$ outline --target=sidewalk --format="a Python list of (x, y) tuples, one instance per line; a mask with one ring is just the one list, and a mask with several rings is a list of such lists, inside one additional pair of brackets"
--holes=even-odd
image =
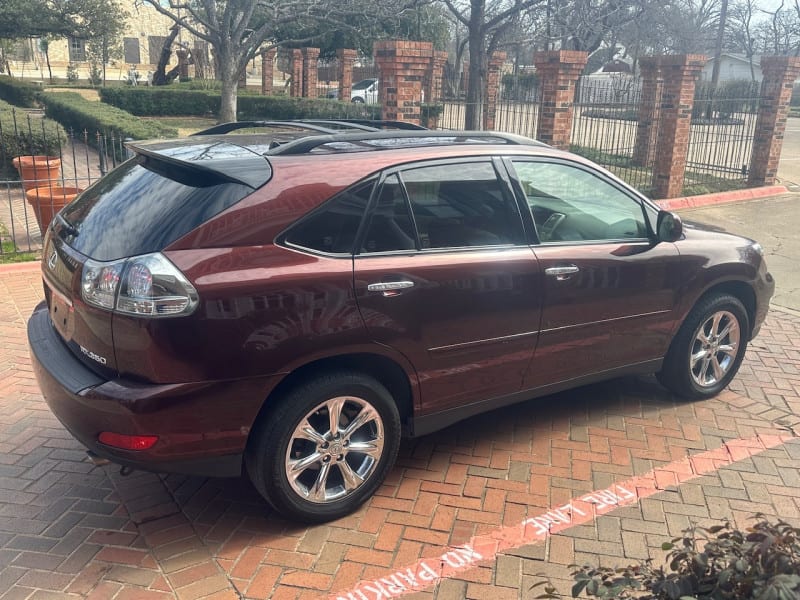
[(534, 598), (540, 591), (529, 589), (545, 572), (569, 598), (569, 563), (616, 565), (663, 554), (660, 545), (694, 521), (707, 524), (726, 517), (742, 527), (756, 511), (800, 524), (800, 357), (800, 315), (773, 309), (731, 388), (709, 402), (677, 402), (650, 377), (625, 378), (574, 390), (483, 415), (414, 442), (404, 441), (398, 463), (377, 495), (354, 515), (330, 524), (308, 527), (286, 522), (273, 515), (247, 482), (137, 473), (123, 478), (115, 467), (93, 467), (45, 406), (32, 376), (25, 334), (25, 320), (42, 295), (38, 264), (0, 266), (0, 599), (271, 598), (277, 599), (343, 598), (357, 600), (397, 597), (455, 599)]

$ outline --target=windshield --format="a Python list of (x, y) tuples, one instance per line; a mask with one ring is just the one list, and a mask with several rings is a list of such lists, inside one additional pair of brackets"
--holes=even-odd
[(358, 82), (352, 86), (352, 90), (360, 90), (365, 89), (371, 86), (377, 80), (373, 79), (365, 79)]
[(247, 185), (227, 181), (211, 173), (139, 156), (124, 163), (83, 192), (61, 215), (76, 232), (69, 244), (78, 251), (96, 260), (107, 261), (159, 251), (223, 210), (238, 202), (253, 190)]

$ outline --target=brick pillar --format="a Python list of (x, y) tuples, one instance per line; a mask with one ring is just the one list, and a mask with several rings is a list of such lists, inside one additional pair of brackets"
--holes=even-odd
[(639, 67), (641, 75), (641, 92), (635, 144), (632, 158), (635, 165), (647, 167), (651, 166), (656, 154), (656, 148), (660, 115), (660, 107), (663, 88), (663, 77), (657, 57), (644, 57), (639, 60)]
[[(442, 99), (442, 84), (444, 69), (448, 56), (447, 52), (441, 51), (434, 51), (429, 63), (423, 82), (424, 100), (425, 104), (439, 104)], [(427, 118), (427, 122), (422, 124), (431, 129), (438, 128), (439, 115), (434, 112), (430, 112)]]
[(379, 99), (382, 103), (382, 119), (405, 121), (420, 124), (420, 107), (423, 81), (433, 55), (433, 44), (428, 42), (420, 42), (391, 40), (393, 41), (379, 41), (374, 44), (374, 54), (380, 75), (380, 88)]
[(560, 149), (568, 149), (570, 144), (573, 115), (573, 107), (577, 81), (588, 60), (588, 53), (581, 51), (571, 51), (560, 50), (541, 52), (534, 54), (534, 62), (542, 90), (542, 97), (537, 126), (537, 138), (542, 141)]
[(352, 91), (353, 75), (353, 66), (357, 55), (357, 51), (353, 49), (337, 49), (336, 53), (338, 61), (339, 98), (341, 101), (350, 101)]
[(483, 114), (483, 129), (489, 131), (494, 130), (501, 79), (501, 69), (506, 59), (506, 52), (493, 52), (488, 61), (488, 67), (486, 80), (485, 99), (485, 104)]
[(291, 78), (290, 97), (301, 97), (303, 89), (303, 60), (302, 51), (299, 49), (293, 49), (290, 51), (291, 67)]
[(654, 198), (670, 198), (680, 196), (682, 191), (687, 158), (690, 128), (696, 81), (707, 59), (704, 55), (678, 55), (674, 56), (661, 56), (656, 59), (664, 80), (660, 110), (660, 123), (653, 169)]
[(759, 110), (756, 122), (748, 183), (752, 186), (774, 185), (783, 142), (793, 84), (800, 74), (800, 58), (780, 56), (761, 56), (761, 67), (763, 75)]
[(302, 65), (303, 75), (302, 93), (303, 97), (315, 98), (318, 97), (317, 83), (318, 81), (318, 57), (321, 49), (308, 47), (302, 49), (303, 61)]
[(261, 73), (261, 95), (272, 95), (273, 90), (274, 70), (274, 61), (276, 54), (276, 49), (272, 48), (267, 50), (262, 50), (261, 55), (262, 64)]

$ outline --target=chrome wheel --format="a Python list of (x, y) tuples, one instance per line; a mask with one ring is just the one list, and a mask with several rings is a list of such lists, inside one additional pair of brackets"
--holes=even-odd
[(740, 326), (737, 317), (725, 309), (714, 313), (703, 322), (696, 332), (692, 345), (689, 359), (691, 374), (696, 385), (703, 387), (713, 387), (722, 380), (735, 363), (740, 344)]
[(352, 396), (339, 396), (324, 401), (308, 413), (299, 423), (292, 433), (286, 453), (284, 467), (286, 476), (291, 487), (300, 497), (313, 503), (324, 504), (343, 499), (358, 490), (373, 474), (384, 452), (384, 423), (378, 411), (366, 400)]

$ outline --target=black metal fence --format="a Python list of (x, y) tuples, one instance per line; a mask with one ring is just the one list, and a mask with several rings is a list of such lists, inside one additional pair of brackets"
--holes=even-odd
[(684, 181), (684, 188), (687, 193), (700, 193), (739, 186), (748, 178), (756, 121), (761, 99), (761, 86), (759, 82), (738, 80), (722, 83), (715, 87), (705, 82), (699, 82), (696, 91), (690, 132), (687, 164)]
[[(59, 127), (45, 126), (41, 112), (5, 111), (0, 120), (0, 257), (36, 252), (41, 249), (42, 235), (37, 220), (37, 211), (41, 205), (51, 212), (59, 197), (71, 189), (83, 190), (116, 166), (127, 154), (124, 144), (125, 140), (115, 133), (65, 131)], [(24, 157), (40, 157), (33, 161), (24, 181), (15, 165)]]
[[(660, 102), (657, 90), (651, 90), (654, 96), (646, 115), (642, 106), (642, 89), (638, 80), (624, 74), (611, 76), (588, 76), (580, 78), (577, 85), (571, 139), (571, 151), (595, 161), (644, 193), (651, 192), (653, 179), (653, 161), (655, 157), (655, 143), (659, 119), (656, 107)], [(651, 131), (647, 141), (640, 140), (637, 149), (637, 137), (640, 118), (646, 120)]]

